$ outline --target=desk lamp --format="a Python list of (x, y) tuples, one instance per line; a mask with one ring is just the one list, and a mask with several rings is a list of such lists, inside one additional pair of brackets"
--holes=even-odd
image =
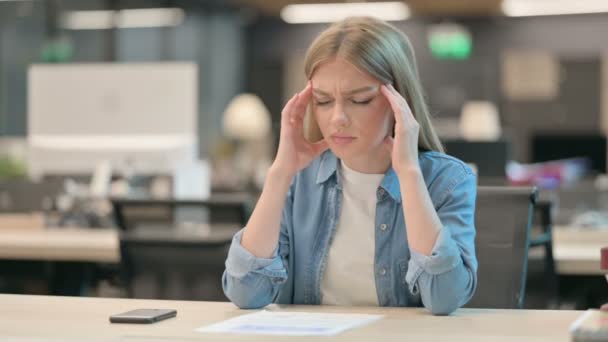
[(235, 165), (235, 172), (241, 173), (237, 176), (243, 177), (245, 182), (249, 183), (253, 182), (256, 186), (260, 187), (263, 183), (267, 167), (270, 163), (270, 145), (272, 141), (271, 132), (271, 122), (270, 113), (259, 97), (253, 94), (244, 93), (237, 96), (229, 103), (223, 115), (223, 130), (225, 135), (234, 140), (237, 144), (234, 161)]
[(501, 129), (498, 111), (494, 103), (486, 101), (469, 101), (463, 105), (460, 120), (460, 128), (462, 136), (467, 140), (472, 141), (494, 141), (499, 139), (501, 135)]

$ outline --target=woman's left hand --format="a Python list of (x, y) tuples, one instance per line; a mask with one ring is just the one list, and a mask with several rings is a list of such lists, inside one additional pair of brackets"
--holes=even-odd
[(414, 117), (410, 107), (406, 100), (401, 95), (391, 84), (381, 85), (381, 91), (388, 100), (394, 114), (395, 120), (395, 134), (394, 138), (390, 136), (385, 138), (384, 143), (391, 154), (391, 158), (392, 166), (399, 177), (409, 170), (419, 170), (418, 155), (419, 125)]

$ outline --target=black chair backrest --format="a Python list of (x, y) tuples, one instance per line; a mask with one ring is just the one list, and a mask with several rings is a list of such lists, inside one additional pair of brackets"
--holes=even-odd
[(204, 238), (198, 236), (176, 235), (174, 230), (155, 230), (144, 229), (132, 231), (121, 232), (120, 243), (122, 277), (129, 298), (186, 300), (226, 301), (221, 284), (221, 279), (231, 239), (236, 230), (217, 231)]
[(476, 229), (476, 251), (479, 264), (477, 291), (466, 307), (485, 308), (518, 309), (523, 307), (527, 270), (528, 249), (530, 237), (530, 230), (537, 193), (536, 187), (492, 187), (479, 186), (477, 192), (475, 221)]
[(122, 230), (127, 230), (142, 226), (157, 226), (170, 227), (179, 224), (179, 220), (186, 220), (193, 223), (235, 223), (244, 226), (247, 222), (251, 206), (251, 200), (249, 196), (240, 194), (212, 195), (208, 200), (183, 200), (161, 199), (133, 199), (115, 198), (111, 200), (113, 206), (116, 223)]

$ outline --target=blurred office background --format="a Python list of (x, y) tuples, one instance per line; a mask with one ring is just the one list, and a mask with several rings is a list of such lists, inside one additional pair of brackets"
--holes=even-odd
[[(0, 248), (0, 292), (224, 300), (218, 283), (231, 235), (246, 222), (277, 144), (281, 109), (287, 98), (304, 86), (303, 59), (308, 44), (332, 19), (332, 7), (304, 8), (297, 5), (324, 5), (326, 1), (264, 0), (9, 0), (0, 2), (0, 235), (6, 246)], [(606, 174), (606, 131), (608, 127), (608, 5), (601, 0), (566, 1), (562, 0), (411, 0), (400, 2), (347, 2), (336, 14), (365, 13), (387, 19), (407, 34), (415, 50), (421, 77), (437, 127), (448, 152), (476, 166), (480, 185), (537, 186), (540, 192), (533, 211), (527, 265), (526, 306), (537, 308), (588, 308), (608, 301), (608, 291), (599, 262), (599, 247), (608, 246), (608, 178)]]

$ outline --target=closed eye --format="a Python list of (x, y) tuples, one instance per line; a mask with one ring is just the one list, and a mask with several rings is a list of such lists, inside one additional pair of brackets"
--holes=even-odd
[(369, 98), (371, 99), (361, 100), (363, 101), (359, 101), (352, 99), (354, 100), (351, 100), (353, 104), (362, 105), (366, 105), (370, 103), (373, 99), (374, 98)]
[(325, 101), (316, 100), (315, 103), (316, 105), (321, 106), (326, 105), (332, 102), (330, 101), (332, 100), (323, 100)]

